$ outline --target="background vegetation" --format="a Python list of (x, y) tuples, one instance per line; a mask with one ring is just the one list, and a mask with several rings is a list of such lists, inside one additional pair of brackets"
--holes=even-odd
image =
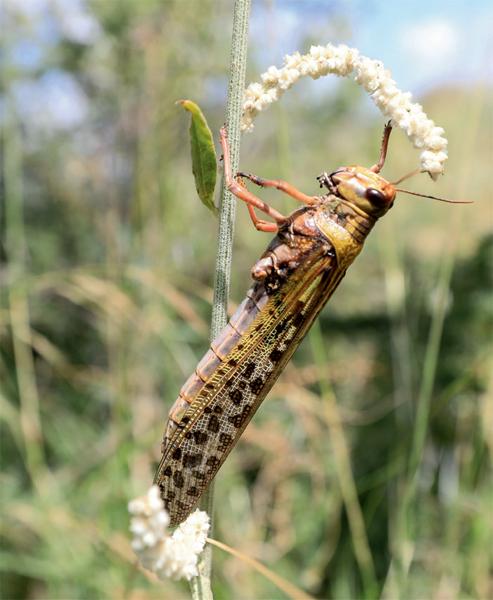
[[(1, 486), (2, 509), (1, 590), (3, 598), (187, 598), (186, 585), (156, 582), (136, 568), (128, 539), (127, 501), (147, 489), (154, 473), (167, 411), (207, 345), (217, 221), (197, 200), (190, 165), (187, 116), (173, 102), (186, 96), (200, 103), (216, 133), (224, 119), (231, 18), (229, 2), (92, 0), (87, 15), (72, 28), (59, 2), (29, 14), (8, 2), (4, 11), (3, 163), (1, 351)], [(492, 598), (492, 508), (493, 399), (491, 374), (493, 217), (486, 193), (491, 157), (491, 94), (488, 88), (465, 86), (432, 90), (422, 101), (430, 116), (447, 129), (451, 153), (446, 176), (436, 185), (423, 176), (406, 183), (412, 190), (477, 201), (473, 206), (455, 207), (403, 196), (373, 233), (363, 253), (257, 415), (216, 480), (216, 537), (264, 563), (318, 598)], [(303, 190), (316, 192), (316, 174), (347, 163), (372, 164), (377, 156), (383, 124), (355, 84), (348, 82), (314, 95), (314, 86), (304, 81), (264, 116), (242, 147), (242, 167), (260, 175), (287, 178)], [(283, 594), (244, 563), (214, 550), (214, 590), (217, 598), (281, 598)], [(236, 231), (232, 309), (248, 287), (250, 267), (269, 239), (254, 230), (240, 206)], [(417, 154), (398, 131), (393, 135), (385, 175), (394, 180), (417, 165)], [(263, 197), (285, 211), (294, 207), (283, 198), (266, 192)], [(248, 81), (265, 68), (253, 51)], [(337, 5), (329, 5), (323, 20), (338, 19)], [(361, 510), (365, 528), (354, 528)]]

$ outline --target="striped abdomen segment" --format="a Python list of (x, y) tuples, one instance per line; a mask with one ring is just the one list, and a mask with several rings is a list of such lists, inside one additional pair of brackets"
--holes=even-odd
[(258, 314), (263, 308), (268, 300), (268, 296), (262, 283), (257, 283), (248, 290), (246, 297), (235, 312), (226, 326), (212, 343), (209, 349), (198, 364), (194, 372), (181, 388), (177, 399), (170, 410), (168, 423), (165, 431), (161, 450), (164, 454), (168, 441), (182, 422), (185, 414), (202, 389), (207, 385), (213, 373), (217, 371), (222, 363), (226, 361), (230, 352), (238, 343)]

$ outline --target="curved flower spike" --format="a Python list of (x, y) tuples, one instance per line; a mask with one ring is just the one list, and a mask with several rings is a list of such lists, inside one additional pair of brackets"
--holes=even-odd
[(366, 90), (375, 104), (386, 118), (391, 119), (392, 125), (403, 129), (416, 148), (421, 148), (421, 170), (428, 172), (434, 180), (443, 173), (444, 164), (447, 159), (447, 139), (443, 136), (444, 130), (427, 117), (420, 104), (412, 102), (412, 97), (410, 93), (399, 90), (390, 73), (381, 62), (361, 55), (357, 49), (341, 45), (328, 44), (324, 46), (312, 46), (308, 54), (301, 56), (299, 52), (285, 56), (283, 68), (272, 66), (261, 76), (262, 83), (251, 83), (245, 91), (243, 106), (242, 131), (249, 131), (253, 130), (253, 121), (257, 114), (279, 99), (283, 93), (302, 77), (308, 76), (314, 79), (331, 74), (347, 77), (354, 74), (354, 80)]

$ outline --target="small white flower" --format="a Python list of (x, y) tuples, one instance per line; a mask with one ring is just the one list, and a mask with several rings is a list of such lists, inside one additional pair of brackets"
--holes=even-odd
[(169, 516), (164, 508), (157, 486), (152, 486), (146, 496), (140, 497), (128, 503), (128, 510), (131, 515), (130, 530), (133, 535), (131, 544), (141, 563), (144, 567), (156, 573), (161, 579), (170, 578), (178, 579), (185, 578), (189, 580), (198, 574), (197, 569), (198, 558), (205, 545), (210, 523), (207, 513), (197, 510), (193, 513), (171, 534), (167, 529), (169, 522)]
[(298, 68), (302, 60), (302, 58), (299, 52), (296, 52), (292, 55), (286, 55), (284, 59), (284, 62), (285, 68)]
[(280, 73), (280, 72), (275, 66), (271, 66), (267, 71), (268, 72), (263, 73), (261, 77), (263, 84), (275, 84), (278, 80)]
[(285, 56), (283, 68), (272, 66), (261, 76), (262, 83), (252, 83), (245, 89), (243, 108), (242, 131), (253, 131), (253, 121), (257, 114), (276, 101), (301, 77), (308, 76), (314, 79), (331, 74), (342, 76), (354, 75), (354, 80), (367, 91), (375, 104), (384, 115), (391, 119), (393, 125), (403, 129), (415, 147), (423, 150), (420, 155), (422, 171), (426, 171), (435, 179), (442, 173), (444, 164), (447, 159), (447, 141), (443, 136), (444, 130), (427, 117), (420, 104), (412, 102), (412, 94), (399, 90), (390, 73), (381, 62), (361, 55), (357, 49), (343, 45), (335, 46), (328, 44), (324, 46), (312, 46), (308, 54), (302, 55), (298, 52)]

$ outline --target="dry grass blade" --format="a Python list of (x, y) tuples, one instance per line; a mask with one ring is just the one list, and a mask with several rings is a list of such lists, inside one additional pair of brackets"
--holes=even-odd
[(239, 551), (223, 543), (208, 537), (207, 542), (219, 548), (241, 560), (249, 565), (268, 579), (281, 590), (290, 598), (293, 600), (313, 600), (313, 597), (307, 594), (296, 586), (273, 572), (258, 561)]

